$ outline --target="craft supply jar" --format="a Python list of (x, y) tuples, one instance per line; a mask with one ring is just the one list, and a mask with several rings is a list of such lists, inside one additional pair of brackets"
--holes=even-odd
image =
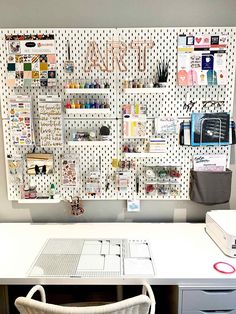
[(29, 199), (30, 197), (30, 192), (28, 188), (25, 188), (23, 191), (23, 198), (25, 199)]
[(37, 193), (36, 188), (30, 188), (29, 191), (29, 198), (31, 199), (35, 199), (37, 197)]
[(123, 82), (123, 87), (124, 89), (129, 88), (129, 83), (128, 79), (125, 79)]

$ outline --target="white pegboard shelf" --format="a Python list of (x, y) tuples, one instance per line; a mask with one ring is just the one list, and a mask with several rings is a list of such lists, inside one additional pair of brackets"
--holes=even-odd
[(151, 94), (165, 94), (169, 92), (170, 90), (170, 88), (166, 87), (161, 88), (161, 87), (157, 88), (127, 88), (123, 89), (123, 92), (127, 94), (144, 94), (142, 93)]
[(59, 198), (57, 199), (39, 199), (35, 198), (37, 199), (19, 199), (18, 202), (20, 204), (53, 204), (60, 203), (61, 200)]
[(183, 200), (181, 201), (186, 200), (190, 200), (190, 199), (186, 197), (187, 198), (183, 198), (179, 196), (178, 197), (170, 196), (157, 196), (153, 197), (150, 197), (145, 199), (146, 202), (146, 200), (149, 201), (157, 200), (160, 201), (169, 201), (173, 200), (178, 201)]
[(180, 182), (170, 182), (172, 181), (168, 182), (164, 182), (158, 181), (155, 183), (158, 185), (179, 185), (183, 184)]
[(65, 89), (65, 93), (68, 94), (110, 94), (110, 92), (111, 92), (109, 88), (99, 88), (101, 89), (97, 88), (68, 88), (70, 89)]
[(162, 157), (163, 155), (164, 154), (166, 153), (155, 153), (144, 152), (142, 153), (123, 153), (124, 157), (129, 158), (146, 158), (153, 157), (157, 158), (160, 157), (159, 154), (161, 154)]
[(90, 109), (72, 109), (66, 108), (65, 110), (67, 114), (79, 115), (82, 114), (111, 114), (111, 112), (110, 108)]
[(103, 146), (110, 146), (112, 145), (112, 141), (69, 141), (67, 142), (69, 146), (98, 146), (96, 147)]
[[(186, 112), (183, 106), (188, 92), (190, 100), (197, 101), (194, 108), (195, 113), (202, 111), (202, 100), (221, 99), (226, 100), (222, 110), (232, 113), (235, 77), (234, 79), (236, 27), (206, 27), (154, 28), (110, 28), (102, 29), (98, 28), (88, 29), (73, 28), (49, 29), (1, 29), (2, 51), (0, 58), (2, 123), (3, 127), (5, 155), (20, 156), (25, 162), (25, 155), (32, 149), (28, 146), (12, 146), (10, 122), (7, 118), (9, 109), (8, 100), (15, 91), (18, 95), (31, 95), (33, 100), (32, 105), (32, 112), (34, 119), (34, 129), (36, 142), (40, 141), (40, 134), (38, 114), (38, 102), (39, 96), (47, 93), (58, 94), (64, 99), (83, 98), (80, 100), (96, 100), (100, 103), (110, 103), (109, 113), (103, 109), (76, 109), (68, 113), (64, 113), (64, 143), (63, 147), (48, 149), (53, 154), (54, 166), (54, 173), (49, 176), (35, 176), (38, 194), (47, 195), (49, 185), (53, 182), (60, 182), (58, 187), (62, 200), (69, 195), (78, 193), (82, 199), (110, 200), (125, 199), (132, 199), (134, 195), (140, 200), (189, 200), (189, 174), (193, 154), (226, 154), (229, 162), (230, 148), (225, 146), (217, 147), (199, 147), (179, 146), (177, 134), (165, 134), (166, 144), (166, 153), (139, 154), (123, 156), (122, 148), (125, 141), (141, 148), (144, 144), (142, 138), (124, 139), (123, 135), (122, 104), (132, 104), (136, 102), (147, 107), (146, 132), (148, 140), (153, 133), (153, 117), (178, 117), (180, 121), (185, 117), (189, 118), (192, 112)], [(7, 34), (24, 34), (29, 32), (33, 34), (43, 33), (55, 35), (56, 61), (57, 65), (56, 75), (57, 87), (51, 88), (18, 87), (14, 91), (7, 86), (7, 44), (3, 37)], [(176, 85), (177, 53), (177, 36), (184, 33), (198, 35), (226, 33), (230, 36), (227, 51), (227, 66), (228, 84), (224, 86), (204, 86), (188, 87)], [(93, 165), (99, 166), (99, 157), (102, 163), (101, 186), (106, 187), (106, 176), (114, 172), (111, 161), (115, 157), (131, 160), (135, 158), (136, 170), (139, 174), (140, 182), (140, 188), (137, 196), (135, 190), (135, 177), (134, 170), (131, 174), (129, 189), (123, 193), (117, 190), (114, 180), (112, 180), (108, 190), (102, 189), (101, 196), (90, 197), (86, 195), (86, 174)], [(181, 187), (180, 194), (176, 197), (170, 194), (163, 197), (157, 194), (153, 195), (146, 195), (144, 186), (145, 174), (145, 166), (164, 166), (181, 167)], [(90, 71), (86, 72), (84, 67), (90, 40), (95, 42), (101, 54), (105, 59), (106, 53), (106, 45), (109, 38), (122, 39), (122, 43), (127, 47), (127, 52), (123, 61), (127, 67), (127, 71), (120, 71), (115, 59), (114, 69), (108, 72), (101, 71), (99, 67), (92, 67)], [(73, 60), (83, 60), (75, 79), (89, 81), (97, 79), (109, 83), (111, 88), (101, 89), (84, 89), (66, 88), (65, 83), (67, 79), (64, 70), (65, 49), (68, 39), (73, 43)], [(156, 75), (158, 61), (165, 55), (170, 60), (168, 83), (166, 87), (148, 88), (144, 89), (134, 88), (123, 91), (123, 83), (126, 78), (139, 78), (142, 82)], [(110, 127), (112, 142), (67, 142), (72, 140), (73, 130), (98, 130), (104, 125)], [(63, 155), (70, 155), (66, 160), (79, 160), (79, 186), (72, 186), (60, 185)], [(152, 48), (147, 50), (145, 60), (141, 65), (145, 66), (145, 71), (141, 70), (138, 55), (129, 45), (138, 38), (142, 41), (148, 39), (152, 40), (155, 44)], [(19, 187), (12, 180), (8, 166), (8, 161), (5, 157), (9, 200), (17, 200), (21, 197)], [(27, 181), (26, 163), (23, 162), (23, 170)], [(109, 59), (109, 66), (112, 66), (112, 59)], [(215, 111), (213, 106), (209, 112)]]

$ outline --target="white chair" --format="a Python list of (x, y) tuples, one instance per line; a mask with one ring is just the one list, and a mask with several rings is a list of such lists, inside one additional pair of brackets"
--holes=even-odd
[[(152, 290), (150, 284), (143, 284), (142, 294), (140, 295), (117, 302), (109, 304), (97, 306), (72, 307), (57, 305), (46, 303), (46, 297), (45, 292), (43, 287), (39, 285), (34, 286), (29, 292), (26, 297), (18, 297), (15, 301), (15, 305), (18, 310), (21, 314), (94, 314), (101, 314), (99, 313), (107, 314), (111, 313), (118, 314), (155, 314), (155, 298)], [(36, 291), (39, 291), (41, 296), (41, 301), (34, 300), (32, 297)]]

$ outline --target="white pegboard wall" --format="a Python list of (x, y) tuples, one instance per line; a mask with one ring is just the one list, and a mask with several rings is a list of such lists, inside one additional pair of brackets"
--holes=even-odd
[[(141, 28), (107, 29), (0, 29), (1, 40), (0, 44), (1, 52), (0, 75), (2, 116), (4, 120), (3, 125), (6, 155), (23, 155), (32, 151), (32, 147), (21, 147), (12, 145), (8, 118), (7, 98), (13, 94), (31, 94), (33, 101), (33, 108), (36, 142), (38, 142), (38, 96), (48, 94), (59, 94), (63, 100), (63, 104), (68, 99), (76, 98), (81, 99), (90, 99), (107, 100), (110, 105), (110, 115), (99, 114), (69, 115), (63, 113), (64, 119), (65, 144), (63, 148), (51, 149), (46, 151), (54, 153), (54, 175), (34, 177), (39, 193), (47, 193), (51, 182), (55, 182), (59, 192), (63, 198), (78, 192), (82, 199), (93, 199), (95, 198), (85, 194), (85, 182), (88, 171), (94, 166), (98, 166), (99, 155), (101, 158), (102, 194), (95, 199), (133, 199), (135, 192), (135, 172), (132, 171), (130, 188), (127, 193), (122, 194), (117, 191), (113, 180), (107, 192), (105, 192), (106, 179), (107, 175), (113, 176), (115, 170), (111, 167), (111, 160), (116, 157), (123, 158), (121, 152), (122, 144), (127, 141), (122, 138), (122, 116), (121, 112), (122, 104), (138, 102), (147, 106), (148, 127), (147, 132), (148, 136), (152, 136), (153, 126), (153, 117), (160, 116), (187, 117), (192, 113), (183, 110), (183, 105), (188, 92), (191, 100), (198, 102), (192, 110), (198, 112), (202, 111), (202, 100), (224, 100), (224, 107), (220, 110), (232, 113), (234, 90), (236, 28)], [(53, 87), (27, 88), (19, 88), (11, 89), (6, 86), (6, 44), (4, 38), (5, 34), (39, 34), (38, 33), (55, 34), (57, 65), (57, 86)], [(182, 33), (189, 34), (217, 34), (226, 33), (230, 36), (227, 52), (227, 60), (228, 82), (227, 86), (198, 86), (188, 87), (178, 86), (176, 81), (177, 61), (177, 36)], [(161, 197), (146, 195), (144, 188), (144, 164), (181, 164), (182, 168), (181, 187), (181, 193), (178, 199), (188, 199), (189, 173), (192, 155), (202, 153), (226, 153), (229, 158), (230, 148), (225, 146), (219, 147), (194, 147), (180, 146), (176, 135), (166, 135), (168, 153), (155, 158), (136, 159), (137, 169), (140, 179), (139, 193), (137, 197), (141, 199), (176, 199), (170, 196), (165, 198)], [(84, 71), (87, 45), (89, 41), (96, 41), (103, 56), (105, 56), (107, 40), (122, 40), (127, 46), (127, 53), (124, 59), (127, 66), (127, 72), (116, 71), (107, 73), (97, 70), (88, 73)], [(125, 94), (122, 89), (122, 83), (124, 79), (155, 79), (157, 62), (165, 57), (170, 60), (169, 86), (170, 90), (167, 94)], [(84, 147), (69, 146), (67, 142), (73, 128), (96, 128), (103, 125), (111, 125), (112, 135), (112, 146), (102, 147)], [(76, 78), (90, 81), (97, 78), (107, 81), (111, 84), (110, 92), (106, 95), (75, 95), (65, 94), (64, 86), (67, 79)], [(78, 188), (68, 187), (61, 187), (60, 183), (61, 177), (61, 156), (68, 153), (76, 154), (80, 163), (81, 183)], [(138, 71), (138, 53), (130, 47), (132, 40), (138, 41), (151, 39), (154, 43), (154, 47), (147, 51), (146, 71)], [(67, 39), (70, 39), (71, 53), (71, 58), (75, 63), (75, 75), (64, 74), (64, 62), (67, 58)], [(20, 196), (19, 188), (15, 186), (8, 186), (8, 195), (10, 200), (17, 200)], [(215, 108), (209, 108), (208, 112), (214, 112)]]

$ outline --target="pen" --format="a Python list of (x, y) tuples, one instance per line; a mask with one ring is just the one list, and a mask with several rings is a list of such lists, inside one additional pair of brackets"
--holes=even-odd
[(137, 172), (136, 174), (136, 194), (140, 193), (139, 192), (139, 176)]
[(68, 277), (73, 278), (82, 278), (82, 276), (78, 275), (71, 275)]

